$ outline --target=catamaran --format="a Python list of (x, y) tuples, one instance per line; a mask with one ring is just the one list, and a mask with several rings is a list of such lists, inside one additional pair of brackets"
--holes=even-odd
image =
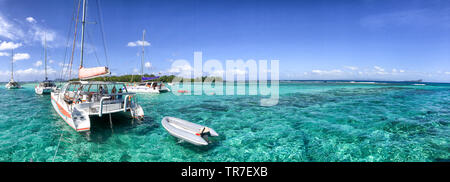
[(20, 84), (18, 82), (14, 81), (13, 75), (14, 71), (13, 72), (14, 64), (14, 52), (12, 49), (11, 60), (11, 77), (10, 81), (4, 86), (8, 89), (16, 89), (21, 88)]
[(44, 40), (44, 54), (45, 59), (44, 64), (45, 68), (45, 79), (44, 81), (39, 83), (35, 88), (35, 93), (41, 95), (45, 94), (49, 94), (53, 91), (57, 89), (56, 85), (53, 81), (49, 80), (48, 81), (47, 72), (47, 59), (46, 42), (46, 37)]
[(83, 0), (83, 13), (82, 22), (80, 66), (78, 76), (80, 80), (78, 81), (70, 81), (67, 83), (60, 89), (51, 92), (51, 102), (55, 110), (64, 121), (77, 132), (85, 132), (89, 133), (91, 126), (91, 118), (109, 115), (111, 125), (114, 115), (122, 113), (130, 114), (134, 118), (141, 119), (145, 116), (142, 107), (138, 104), (134, 93), (129, 92), (125, 84), (120, 82), (94, 81), (85, 81), (88, 79), (110, 74), (108, 67), (83, 68), (83, 58), (84, 40), (86, 13), (86, 0)]
[(144, 50), (145, 34), (146, 30), (143, 30), (142, 44), (141, 71), (141, 82), (139, 83), (135, 83), (128, 87), (128, 88), (131, 92), (144, 93), (151, 93), (158, 94), (164, 92), (168, 92), (171, 90), (170, 89), (166, 87), (164, 83), (160, 82), (143, 82), (146, 81), (153, 80), (159, 78), (159, 76), (155, 77), (144, 77), (143, 68), (144, 56), (145, 48)]

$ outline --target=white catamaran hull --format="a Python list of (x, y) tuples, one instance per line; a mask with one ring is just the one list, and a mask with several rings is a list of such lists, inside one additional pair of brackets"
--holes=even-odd
[(73, 108), (73, 112), (70, 111), (70, 107), (63, 99), (59, 97), (59, 93), (56, 93), (52, 92), (51, 95), (51, 102), (53, 107), (60, 117), (71, 127), (76, 131), (78, 132), (89, 131), (90, 129), (90, 119), (88, 114), (84, 112), (81, 112), (77, 109)]
[(5, 88), (10, 89), (19, 89), (20, 87), (20, 85), (16, 84), (18, 85), (16, 85), (9, 83), (5, 85)]
[(55, 110), (62, 119), (71, 127), (76, 131), (79, 132), (89, 131), (91, 126), (91, 117), (100, 117), (103, 115), (121, 113), (127, 113), (132, 117), (140, 119), (144, 117), (144, 112), (141, 106), (135, 103), (130, 103), (128, 98), (126, 98), (122, 101), (114, 103), (106, 103), (102, 106), (94, 103), (80, 103), (69, 105), (64, 100), (63, 94), (56, 92), (51, 92), (51, 99), (52, 105)]

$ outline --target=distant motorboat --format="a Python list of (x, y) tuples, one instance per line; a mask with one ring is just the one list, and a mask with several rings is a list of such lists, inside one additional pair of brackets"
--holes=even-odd
[(131, 92), (140, 93), (152, 93), (157, 94), (166, 92), (170, 92), (170, 89), (165, 86), (164, 83), (160, 82), (161, 83), (155, 82), (143, 82), (141, 83), (137, 83), (133, 85), (128, 86), (128, 90)]
[[(170, 91), (170, 89), (165, 86), (164, 83), (160, 82), (144, 82), (146, 81), (153, 80), (159, 78), (159, 76), (153, 77), (144, 77), (143, 67), (144, 65), (144, 54), (145, 52), (144, 45), (142, 45), (141, 68), (141, 81), (140, 83), (136, 83), (127, 87), (130, 92), (141, 93), (146, 93), (157, 94)], [(142, 42), (145, 42), (145, 35), (146, 31), (144, 30), (143, 29)]]

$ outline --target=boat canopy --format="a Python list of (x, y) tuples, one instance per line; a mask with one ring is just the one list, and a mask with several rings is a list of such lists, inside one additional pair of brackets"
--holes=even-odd
[(82, 79), (88, 79), (97, 77), (108, 74), (110, 73), (108, 67), (101, 67), (87, 68), (81, 67), (79, 70), (79, 78)]
[(159, 76), (155, 76), (157, 77), (142, 77), (143, 82), (144, 81), (147, 80), (151, 80), (159, 78)]
[(121, 88), (125, 94), (126, 93), (128, 92), (125, 84), (121, 82), (113, 82), (93, 81), (88, 82), (84, 81), (73, 81), (68, 83), (62, 88), (62, 90), (67, 91), (75, 91), (82, 90), (88, 92), (97, 92), (101, 89), (105, 90), (107, 92), (111, 93), (114, 87), (117, 93)]

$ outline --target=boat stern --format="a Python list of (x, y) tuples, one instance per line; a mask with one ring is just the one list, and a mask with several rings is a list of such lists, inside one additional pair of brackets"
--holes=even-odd
[(89, 115), (82, 110), (78, 109), (75, 107), (73, 112), (72, 115), (72, 119), (75, 126), (75, 130), (78, 132), (85, 132), (90, 130), (91, 124), (90, 118)]

